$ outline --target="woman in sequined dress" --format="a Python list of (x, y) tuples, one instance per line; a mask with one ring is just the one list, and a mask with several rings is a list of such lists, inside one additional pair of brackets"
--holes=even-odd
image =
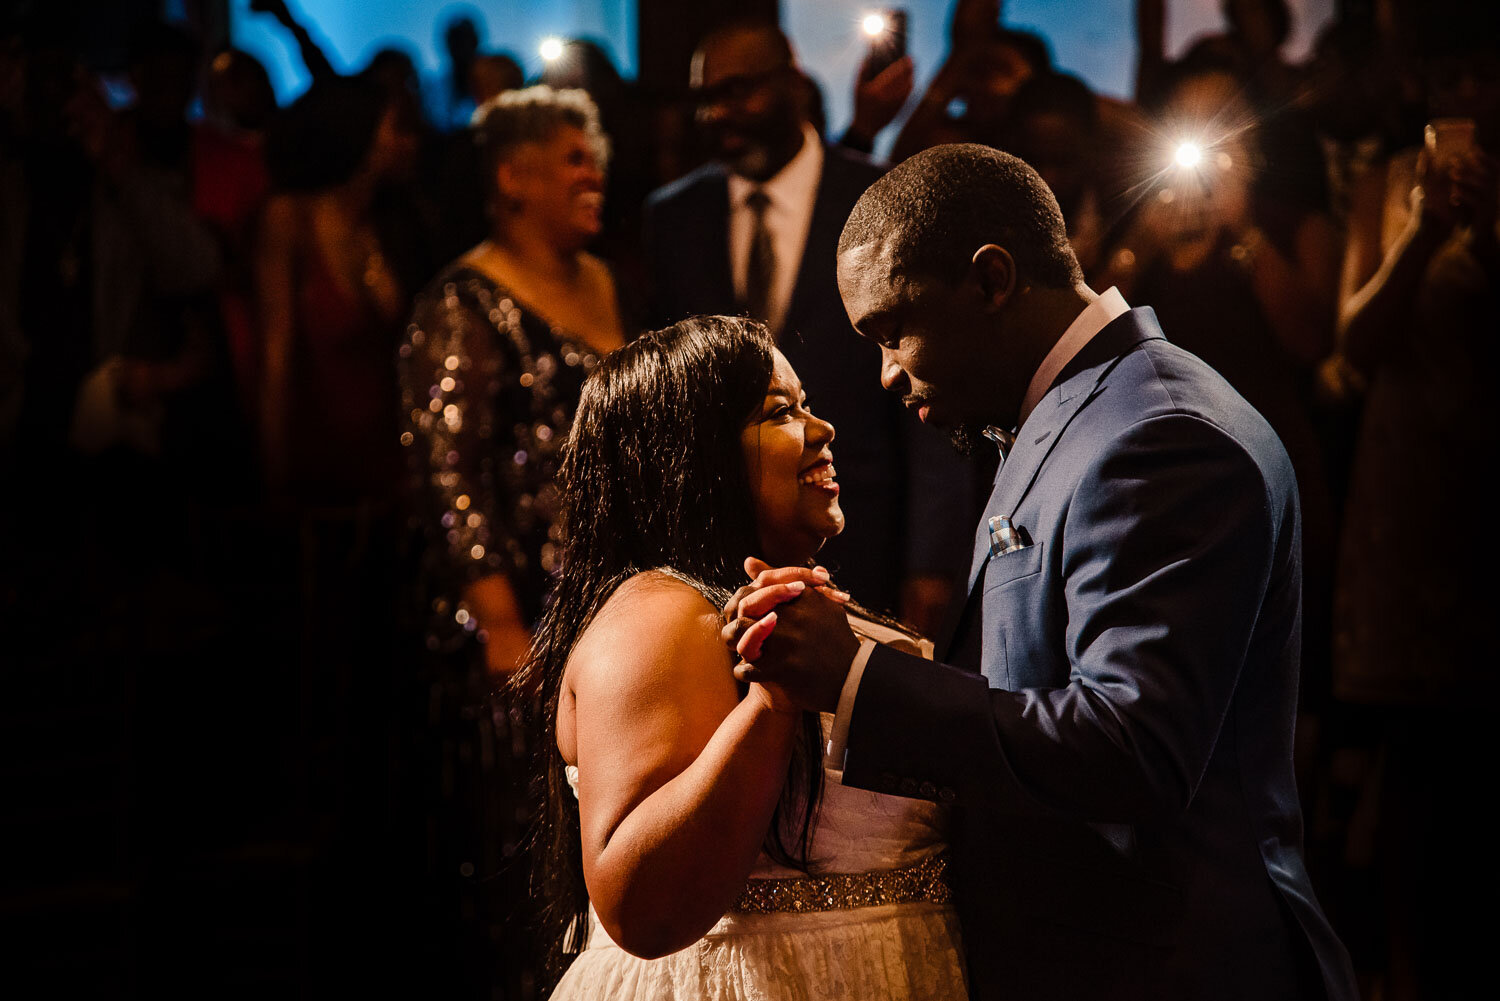
[(499, 966), (507, 979), (503, 993), (521, 995), (528, 958), (515, 947), (526, 918), (524, 872), (509, 864), (526, 822), (522, 781), (533, 743), (526, 695), (491, 697), (497, 679), (511, 672), (525, 652), (559, 560), (559, 495), (553, 481), (584, 379), (603, 355), (625, 341), (611, 272), (584, 249), (599, 232), (606, 142), (586, 94), (536, 87), (499, 95), (476, 114), (490, 201), (491, 236), (444, 269), (417, 300), (400, 354), (403, 444), (408, 460), (422, 562), (416, 599), (428, 652), (414, 701), (425, 710), (421, 788), (429, 850), (424, 879), (434, 902), (423, 926), (435, 950), (465, 952), (449, 965), (474, 979), (458, 990), (468, 996), (488, 996), (485, 971)]
[(735, 683), (732, 657), (720, 639), (720, 612), (755, 551), (792, 570), (769, 571), (793, 591), (815, 586), (847, 607), (852, 628), (872, 639), (930, 655), (930, 645), (853, 605), (813, 563), (819, 547), (844, 527), (832, 455), (834, 428), (812, 414), (797, 376), (760, 323), (728, 317), (698, 317), (646, 335), (607, 358), (586, 384), (561, 469), (566, 537), (561, 577), (518, 685), (541, 691), (549, 726), (545, 759), (547, 800), (536, 846), (552, 975), (567, 967), (551, 998), (597, 1001), (729, 1001), (733, 999), (956, 999), (965, 997), (963, 964), (943, 859), (945, 806), (844, 787), (821, 753), (832, 715), (802, 714), (773, 688)]
[(557, 558), (554, 526), (558, 499), (552, 480), (583, 379), (605, 353), (624, 343), (624, 326), (609, 268), (584, 249), (600, 231), (606, 145), (594, 107), (584, 92), (536, 87), (502, 94), (476, 113), (490, 187), (492, 235), (442, 271), (419, 298), (400, 354), (405, 427), (401, 436), (431, 513), (429, 643), (447, 647), (479, 639), (491, 672), (509, 674), (524, 654)]

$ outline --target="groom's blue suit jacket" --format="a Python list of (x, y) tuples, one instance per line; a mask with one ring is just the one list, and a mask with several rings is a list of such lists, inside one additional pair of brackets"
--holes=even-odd
[(992, 557), (987, 525), (977, 532), (967, 605), (941, 664), (878, 648), (870, 658), (852, 711), (844, 783), (953, 804), (952, 875), (975, 999), (1207, 999), (1356, 998), (1349, 959), (1315, 900), (1305, 867), (1291, 756), (1300, 646), (1300, 533), (1296, 484), (1286, 452), (1268, 424), (1207, 365), (1164, 339), (1151, 309), (1134, 309), (1109, 324), (1065, 369), (1024, 426), (996, 481), (985, 516), (1009, 515), (1032, 539), (1030, 547)]

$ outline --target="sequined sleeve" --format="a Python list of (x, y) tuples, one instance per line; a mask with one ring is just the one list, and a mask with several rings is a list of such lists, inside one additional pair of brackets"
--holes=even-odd
[(466, 586), (479, 577), (509, 571), (508, 553), (516, 548), (503, 483), (497, 481), (496, 454), (513, 452), (495, 437), (509, 426), (496, 412), (505, 380), (516, 377), (512, 346), (498, 338), (493, 327), (461, 298), (453, 282), (420, 297), (400, 351), (405, 418), (402, 436), (418, 497), (418, 517), (425, 522), (429, 642), (446, 645), (477, 628), (462, 599)]

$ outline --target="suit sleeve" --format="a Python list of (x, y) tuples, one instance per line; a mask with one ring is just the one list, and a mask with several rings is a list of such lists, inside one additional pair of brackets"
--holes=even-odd
[[(1235, 439), (1197, 417), (1176, 414), (1151, 418), (1125, 429), (1087, 468), (1071, 496), (1058, 540), (1066, 615), (1066, 635), (1045, 640), (1065, 644), (1070, 673), (1066, 686), (1009, 691), (990, 689), (981, 675), (878, 648), (868, 662), (852, 712), (844, 783), (895, 792), (938, 791), (940, 798), (1011, 813), (1044, 813), (1097, 822), (1138, 822), (1186, 810), (1204, 774), (1239, 678), (1276, 562), (1295, 558), (1295, 491), (1272, 490), (1260, 468)], [(1010, 658), (1026, 655), (1019, 637), (1000, 637)], [(1283, 641), (1297, 642), (1294, 627)]]

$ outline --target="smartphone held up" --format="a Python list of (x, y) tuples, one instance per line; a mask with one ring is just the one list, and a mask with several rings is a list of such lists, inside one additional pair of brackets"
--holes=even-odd
[(868, 40), (869, 53), (863, 64), (863, 75), (866, 79), (874, 77), (907, 54), (907, 33), (908, 15), (905, 9), (895, 8), (868, 14), (862, 19), (861, 28)]

